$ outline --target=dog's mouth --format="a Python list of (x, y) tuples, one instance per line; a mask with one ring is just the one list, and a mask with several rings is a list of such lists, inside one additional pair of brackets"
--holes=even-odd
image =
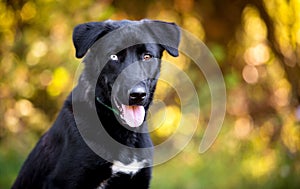
[(133, 128), (135, 128), (141, 126), (143, 123), (146, 115), (144, 106), (140, 105), (127, 105), (120, 103), (119, 102), (116, 98), (114, 98), (114, 102), (116, 106), (119, 111), (120, 118), (124, 124), (125, 124)]

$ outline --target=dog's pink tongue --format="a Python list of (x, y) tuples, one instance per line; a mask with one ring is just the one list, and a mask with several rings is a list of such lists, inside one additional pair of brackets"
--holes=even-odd
[(127, 106), (122, 104), (123, 114), (123, 116), (122, 116), (127, 125), (129, 125), (131, 127), (139, 127), (143, 123), (145, 115), (145, 110), (143, 106)]

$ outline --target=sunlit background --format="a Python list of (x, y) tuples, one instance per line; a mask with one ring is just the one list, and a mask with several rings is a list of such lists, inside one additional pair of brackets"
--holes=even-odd
[[(76, 59), (72, 41), (72, 30), (76, 24), (91, 21), (101, 21), (107, 19), (136, 19), (149, 18), (175, 22), (181, 27), (204, 41), (217, 60), (224, 76), (227, 92), (227, 111), (223, 127), (219, 136), (212, 147), (204, 154), (198, 154), (198, 148), (209, 117), (210, 107), (210, 96), (208, 86), (200, 70), (186, 57), (182, 55), (178, 58), (166, 57), (188, 74), (194, 84), (199, 96), (201, 111), (197, 130), (191, 142), (179, 155), (162, 165), (155, 167), (151, 188), (178, 189), (260, 188), (267, 189), (299, 188), (300, 184), (300, 61), (300, 0), (175, 0), (160, 1), (156, 0), (105, 0), (101, 1), (81, 0), (35, 0), (25, 1), (2, 0), (0, 4), (0, 152), (0, 188), (9, 188), (14, 180), (23, 162), (41, 135), (50, 127), (66, 97), (72, 89), (76, 70), (81, 60)], [(156, 112), (151, 115), (151, 122), (155, 124), (164, 114), (167, 120), (151, 133), (154, 143), (160, 143), (170, 136), (176, 128), (181, 115), (180, 102), (174, 90), (165, 93), (170, 86), (160, 81), (156, 96), (167, 104), (164, 112)]]

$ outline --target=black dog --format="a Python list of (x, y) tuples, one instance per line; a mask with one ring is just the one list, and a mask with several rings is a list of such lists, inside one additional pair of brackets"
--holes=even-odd
[(77, 85), (67, 99), (61, 111), (52, 127), (42, 137), (25, 162), (12, 188), (16, 189), (25, 188), (29, 189), (42, 188), (47, 189), (58, 188), (83, 189), (136, 188), (140, 189), (149, 188), (153, 150), (153, 146), (147, 130), (146, 118), (148, 108), (151, 103), (159, 74), (162, 54), (165, 49), (171, 56), (178, 56), (178, 48), (180, 37), (180, 30), (175, 24), (166, 22), (146, 20), (136, 21), (110, 21), (95, 22), (79, 25), (74, 29), (73, 38), (77, 58), (84, 58), (85, 67), (80, 77)]

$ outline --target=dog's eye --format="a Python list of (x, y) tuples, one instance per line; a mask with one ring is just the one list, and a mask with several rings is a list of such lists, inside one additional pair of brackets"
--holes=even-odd
[(145, 54), (143, 57), (144, 62), (145, 61), (150, 60), (153, 56), (150, 54)]
[(110, 55), (111, 60), (113, 60), (117, 61), (118, 60), (118, 56), (116, 55)]

